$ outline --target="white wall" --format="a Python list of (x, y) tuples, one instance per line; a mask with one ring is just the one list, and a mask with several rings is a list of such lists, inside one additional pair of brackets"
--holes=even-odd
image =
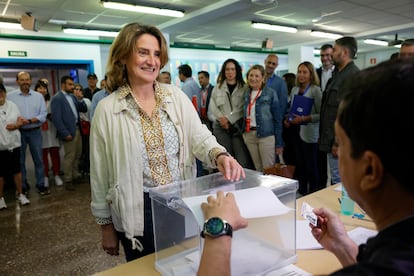
[[(0, 48), (0, 58), (4, 59), (24, 59), (59, 60), (78, 60), (93, 61), (93, 71), (97, 74), (99, 79), (104, 75), (102, 70), (104, 62), (102, 62), (101, 53), (101, 45), (97, 44), (52, 41), (13, 39), (1, 39)], [(27, 51), (27, 57), (8, 57), (8, 51)]]

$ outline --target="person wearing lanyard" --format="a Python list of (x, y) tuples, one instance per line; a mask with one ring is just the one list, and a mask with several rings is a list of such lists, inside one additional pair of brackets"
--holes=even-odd
[(294, 117), (289, 117), (284, 120), (284, 124), (287, 128), (293, 125), (300, 125), (300, 128), (299, 132), (300, 138), (298, 142), (296, 151), (297, 155), (296, 159), (297, 163), (295, 171), (295, 175), (299, 182), (299, 193), (303, 195), (314, 192), (323, 188), (320, 183), (319, 179), (318, 160), (318, 150), (319, 124), (322, 94), (319, 84), (319, 79), (312, 63), (306, 61), (299, 64), (297, 71), (297, 76), (296, 85), (292, 90), (292, 97), (293, 95), (292, 105), (294, 105), (294, 101), (300, 97), (305, 97), (313, 99), (312, 107), (311, 107), (309, 115), (305, 115), (301, 116), (294, 114)]
[(256, 64), (251, 67), (247, 73), (247, 81), (249, 88), (248, 92), (244, 97), (244, 128), (243, 138), (252, 158), (256, 170), (261, 172), (265, 168), (273, 166), (275, 163), (276, 154), (278, 155), (283, 152), (282, 127), (281, 113), (279, 99), (275, 90), (265, 85), (264, 79), (265, 75), (264, 66)]

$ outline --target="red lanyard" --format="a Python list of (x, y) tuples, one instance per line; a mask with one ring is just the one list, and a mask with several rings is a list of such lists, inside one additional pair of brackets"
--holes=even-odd
[(206, 86), (202, 91), (201, 95), (202, 97), (202, 107), (206, 107), (207, 97), (208, 90)]
[(252, 107), (260, 96), (262, 91), (262, 89), (260, 89), (257, 93), (255, 97), (252, 102), (251, 97), (252, 93), (250, 93), (249, 100), (248, 108), (248, 112), (247, 117), (250, 118), (251, 112)]
[(249, 97), (248, 112), (246, 119), (245, 125), (246, 123), (246, 127), (245, 131), (247, 132), (250, 132), (250, 118), (252, 106), (254, 105), (258, 98), (261, 94), (262, 90), (260, 88), (252, 102), (251, 100), (251, 96), (253, 91), (251, 92)]

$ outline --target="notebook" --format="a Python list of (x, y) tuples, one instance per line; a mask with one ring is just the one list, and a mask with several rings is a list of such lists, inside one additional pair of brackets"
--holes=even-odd
[(314, 99), (312, 98), (307, 97), (298, 95), (294, 95), (294, 97), (292, 101), (292, 106), (289, 113), (288, 118), (289, 121), (295, 118), (294, 114), (301, 116), (305, 116), (310, 114), (311, 112), (314, 101)]

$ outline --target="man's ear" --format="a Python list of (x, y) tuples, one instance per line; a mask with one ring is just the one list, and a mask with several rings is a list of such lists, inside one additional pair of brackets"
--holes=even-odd
[(381, 185), (383, 176), (383, 165), (378, 155), (371, 151), (365, 151), (361, 159), (361, 166), (364, 166), (363, 171), (364, 169), (364, 175), (360, 183), (361, 187), (360, 187), (362, 191), (369, 191), (377, 188)]

